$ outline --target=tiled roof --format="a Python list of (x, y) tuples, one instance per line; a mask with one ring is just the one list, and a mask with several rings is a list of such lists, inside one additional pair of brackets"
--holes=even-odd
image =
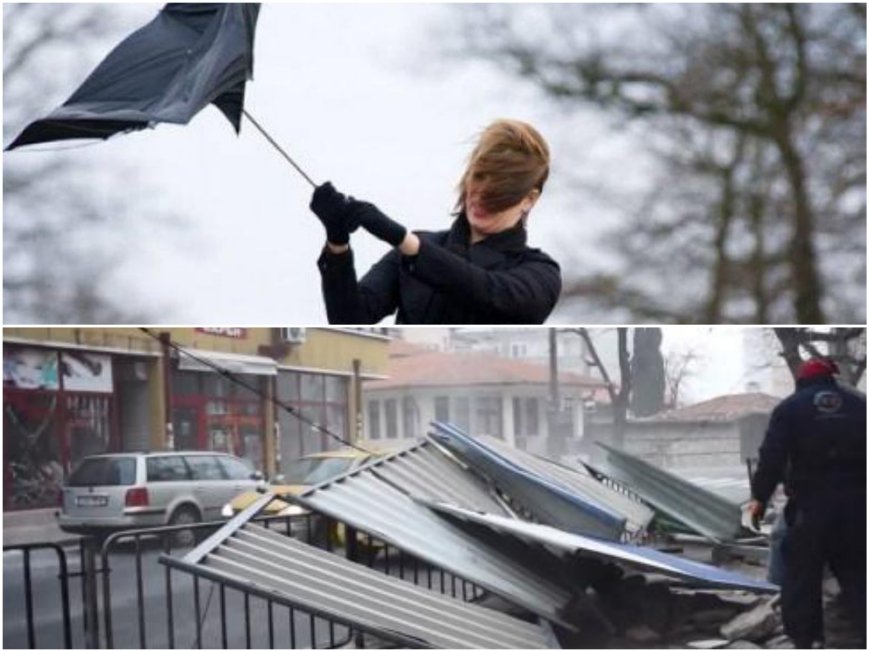
[[(427, 351), (418, 347), (416, 352), (410, 353), (407, 343), (403, 342), (396, 348), (398, 355), (393, 355), (393, 347), (398, 343), (390, 343), (390, 359), (386, 373), (389, 379), (366, 382), (366, 390), (388, 389), (402, 387), (486, 385), (549, 384), (549, 368), (545, 365), (534, 364), (514, 359), (505, 358), (488, 353), (465, 353), (459, 354)], [(566, 386), (595, 388), (603, 386), (602, 381), (588, 376), (563, 371), (559, 376), (559, 383)]]
[(730, 421), (751, 414), (769, 414), (782, 399), (760, 392), (746, 393), (724, 395), (685, 407), (667, 411), (651, 417), (647, 420), (660, 421)]
[(389, 358), (395, 358), (413, 356), (432, 352), (431, 349), (419, 344), (406, 341), (402, 339), (394, 339), (389, 342), (388, 352)]

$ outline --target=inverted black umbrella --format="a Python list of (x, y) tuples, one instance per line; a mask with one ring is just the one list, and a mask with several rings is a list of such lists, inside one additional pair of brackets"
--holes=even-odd
[(187, 124), (195, 114), (209, 104), (216, 105), (239, 133), (242, 112), (313, 186), (312, 181), (244, 109), (245, 83), (253, 77), (253, 42), (260, 5), (255, 3), (169, 3), (163, 8), (155, 19), (126, 38), (105, 58), (65, 103), (45, 117), (30, 124), (6, 149), (11, 150), (21, 146), (66, 139), (93, 138), (106, 139), (113, 135), (146, 128), (161, 123)]

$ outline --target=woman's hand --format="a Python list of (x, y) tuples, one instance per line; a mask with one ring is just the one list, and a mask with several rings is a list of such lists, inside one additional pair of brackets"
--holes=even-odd
[(351, 199), (349, 209), (354, 222), (376, 237), (395, 247), (400, 246), (407, 236), (408, 231), (404, 226), (385, 215), (374, 205), (370, 203)]
[(330, 181), (315, 188), (310, 204), (310, 208), (317, 216), (325, 227), (328, 243), (334, 246), (329, 248), (334, 251), (334, 248), (346, 248), (349, 242), (349, 236), (358, 226), (358, 222), (354, 221), (349, 210), (352, 200), (336, 190)]

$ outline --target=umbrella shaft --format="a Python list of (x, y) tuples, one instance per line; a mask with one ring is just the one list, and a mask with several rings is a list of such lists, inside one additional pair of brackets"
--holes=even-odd
[(251, 115), (246, 109), (242, 109), (245, 116), (279, 153), (292, 165), (311, 186), (316, 188), (317, 185), (281, 147)]

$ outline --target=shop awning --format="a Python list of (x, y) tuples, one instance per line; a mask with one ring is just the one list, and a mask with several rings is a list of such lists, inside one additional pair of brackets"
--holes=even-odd
[(267, 357), (183, 348), (179, 346), (179, 370), (189, 371), (216, 372), (215, 366), (230, 372), (240, 374), (263, 375), (273, 376), (277, 374), (277, 364), (275, 360)]

